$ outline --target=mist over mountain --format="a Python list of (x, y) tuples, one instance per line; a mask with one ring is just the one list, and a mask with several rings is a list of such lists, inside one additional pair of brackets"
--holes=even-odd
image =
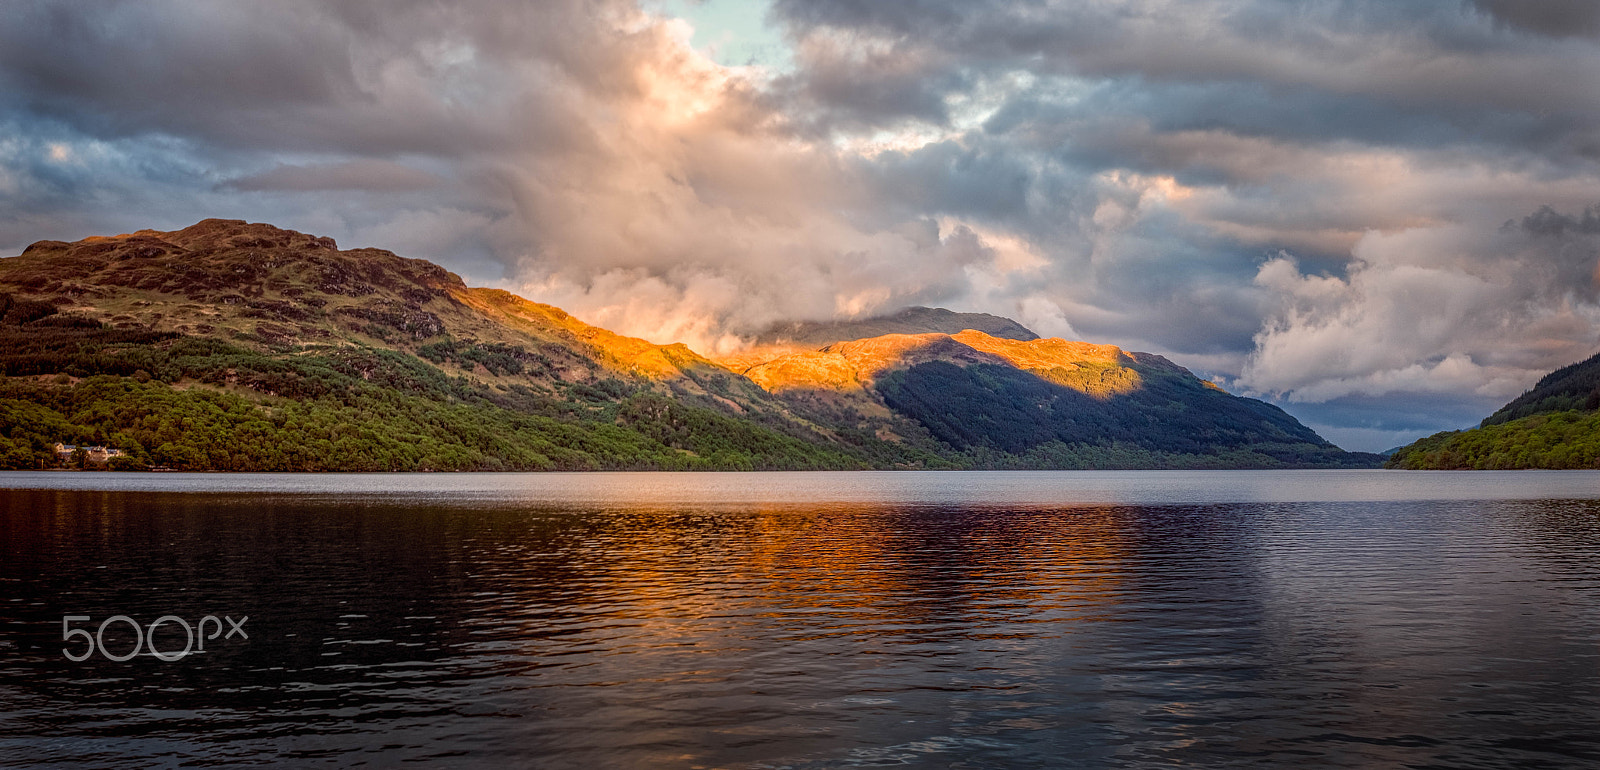
[(54, 464), (56, 443), (114, 446), (125, 451), (119, 466), (231, 470), (718, 469), (897, 468), (1278, 467), (1368, 466), (1376, 457), (1342, 452), (1274, 406), (1228, 394), (1163, 358), (1090, 343), (1041, 338), (1010, 319), (923, 307), (869, 320), (775, 326), (774, 343), (745, 350), (743, 360), (709, 359), (681, 344), (658, 345), (591, 326), (556, 308), (498, 290), (473, 288), (439, 266), (376, 249), (340, 249), (332, 239), (235, 220), (207, 220), (182, 230), (33, 243), (18, 257), (0, 260), (1, 464), (16, 468)]
[(944, 308), (909, 307), (896, 313), (857, 320), (810, 322), (791, 322), (774, 324), (756, 337), (755, 345), (787, 345), (799, 347), (818, 347), (835, 342), (850, 341), (891, 334), (910, 334), (933, 333), (955, 334), (969, 329), (979, 331), (994, 337), (1023, 341), (1037, 339), (1039, 335), (1010, 319), (983, 313), (958, 313)]

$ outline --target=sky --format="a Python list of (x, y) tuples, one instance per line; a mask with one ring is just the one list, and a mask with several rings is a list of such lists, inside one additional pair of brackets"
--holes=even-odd
[(1236, 393), (1272, 400), (1345, 449), (1378, 450), (1474, 423), (1551, 371), (1600, 350), (1600, 2), (1584, 0), (551, 0), (444, 3), (401, 0), (21, 2), (0, 16), (0, 254), (17, 254), (31, 241), (182, 227), (209, 216), (259, 221), (436, 261), (475, 285), (503, 287), (622, 333), (728, 353), (773, 321), (868, 316), (918, 304), (1009, 316), (1041, 333), (1163, 354)]

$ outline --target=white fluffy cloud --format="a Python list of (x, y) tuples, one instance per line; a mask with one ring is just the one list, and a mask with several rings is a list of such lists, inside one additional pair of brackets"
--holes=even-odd
[(1293, 401), (1321, 402), (1352, 395), (1380, 396), (1395, 392), (1470, 393), (1505, 400), (1516, 395), (1555, 366), (1586, 356), (1600, 343), (1600, 305), (1596, 304), (1600, 251), (1594, 238), (1529, 233), (1525, 227), (1494, 230), (1454, 225), (1365, 235), (1356, 246), (1347, 276), (1305, 274), (1291, 257), (1272, 258), (1261, 266), (1254, 281), (1277, 303), (1238, 382), (1246, 387)]

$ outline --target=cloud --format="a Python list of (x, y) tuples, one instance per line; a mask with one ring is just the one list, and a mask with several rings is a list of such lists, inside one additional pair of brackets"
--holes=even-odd
[(442, 180), (434, 174), (397, 163), (367, 159), (319, 165), (299, 165), (279, 164), (268, 170), (226, 181), (220, 186), (226, 190), (296, 192), (327, 191), (407, 192), (427, 189), (438, 185)]
[[(1260, 92), (1301, 102), (1366, 100), (1387, 106), (1391, 115), (1430, 113), (1436, 118), (1483, 116), (1485, 109), (1536, 116), (1549, 129), (1576, 115), (1592, 114), (1600, 94), (1529, 85), (1580, 82), (1584, 71), (1593, 71), (1599, 52), (1588, 46), (1553, 46), (1515, 35), (1498, 34), (1483, 15), (1454, 4), (1316, 1), (1287, 4), (1270, 0), (1190, 0), (1182, 3), (1140, 0), (1069, 4), (943, 0), (887, 4), (862, 3), (851, 0), (779, 0), (773, 8), (803, 50), (815, 40), (844, 40), (850, 45), (818, 45), (812, 67), (817, 73), (857, 63), (856, 87), (866, 94), (904, 76), (905, 62), (920, 62), (923, 85), (971, 83), (985, 73), (1025, 70), (1039, 77), (1132, 84), (1130, 97), (1141, 102), (1142, 91), (1189, 85)], [(1232, 99), (1216, 104), (1223, 115), (1234, 106)], [(896, 70), (872, 65), (879, 60), (896, 62)], [(1585, 131), (1580, 122), (1566, 130)]]
[(1472, 0), (1473, 5), (1492, 16), (1496, 21), (1509, 27), (1554, 37), (1586, 36), (1600, 34), (1600, 7), (1588, 0)]
[[(1346, 277), (1307, 274), (1287, 255), (1263, 263), (1254, 281), (1272, 296), (1277, 305), (1266, 326), (1255, 336), (1255, 348), (1238, 382), (1245, 387), (1292, 401), (1322, 402), (1353, 395), (1382, 396), (1392, 393), (1472, 394), (1505, 401), (1521, 392), (1549, 370), (1589, 355), (1600, 341), (1600, 238), (1585, 235), (1566, 237), (1504, 229), (1489, 238), (1478, 228), (1457, 225), (1367, 234), (1354, 250), (1356, 258)], [(1554, 214), (1541, 208), (1544, 220)]]
[(1541, 206), (1538, 211), (1523, 218), (1520, 224), (1523, 231), (1536, 235), (1560, 237), (1569, 233), (1600, 235), (1600, 218), (1593, 207), (1584, 208), (1581, 217), (1562, 214), (1547, 206)]

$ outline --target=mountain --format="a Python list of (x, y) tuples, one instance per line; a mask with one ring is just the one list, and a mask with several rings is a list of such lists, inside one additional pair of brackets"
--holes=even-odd
[(706, 469), (1161, 467), (1332, 467), (1372, 465), (1376, 457), (1342, 452), (1273, 406), (1227, 394), (1163, 358), (1085, 343), (1042, 339), (1006, 318), (922, 308), (860, 322), (791, 325), (740, 360), (710, 360), (680, 344), (660, 345), (590, 326), (557, 308), (500, 291), (470, 287), (440, 266), (376, 249), (341, 249), (330, 239), (242, 221), (207, 220), (182, 230), (36, 243), (0, 266), (0, 468), (41, 467), (57, 463), (56, 443), (112, 446), (124, 450), (113, 466), (249, 470)]
[(413, 347), (422, 340), (473, 339), (482, 344), (531, 344), (548, 358), (546, 375), (567, 381), (626, 374), (673, 378), (693, 369), (718, 368), (682, 345), (658, 346), (586, 325), (557, 308), (530, 302), (500, 290), (467, 288), (457, 276), (436, 265), (375, 249), (338, 250), (333, 239), (237, 221), (207, 220), (183, 230), (91, 238), (75, 243), (44, 241), (29, 246), (20, 257), (0, 262), (0, 283), (17, 293), (42, 296), (65, 310), (98, 318), (111, 328), (147, 328), (276, 347), (354, 342), (383, 347)]
[(500, 291), (470, 288), (439, 266), (374, 249), (339, 250), (333, 240), (239, 221), (207, 220), (184, 230), (33, 244), (18, 257), (0, 260), (0, 304), (10, 308), (0, 319), (0, 434), (0, 465), (27, 467), (50, 461), (54, 442), (116, 445), (144, 463), (183, 468), (239, 470), (410, 470), (643, 468), (861, 468), (880, 462), (925, 463), (932, 459), (891, 446), (861, 448), (791, 415), (757, 386), (679, 345), (655, 345), (584, 324), (559, 309)]
[(1600, 354), (1550, 373), (1526, 392), (1483, 420), (1477, 428), (1439, 433), (1393, 451), (1385, 467), (1411, 469), (1567, 469), (1600, 468), (1600, 384)]
[(914, 335), (930, 333), (955, 334), (969, 329), (983, 332), (995, 337), (1024, 341), (1038, 339), (1038, 335), (1011, 319), (980, 313), (959, 313), (942, 308), (910, 307), (896, 313), (863, 319), (819, 322), (797, 321), (773, 324), (759, 334), (748, 348), (720, 357), (719, 362), (733, 370), (742, 371), (787, 354), (816, 350), (834, 343), (869, 339), (890, 335)]
[(836, 342), (864, 339), (890, 334), (955, 333), (970, 329), (980, 331), (995, 337), (1024, 341), (1038, 339), (1038, 335), (1010, 319), (983, 313), (958, 313), (943, 308), (911, 307), (893, 314), (858, 320), (815, 322), (792, 322), (775, 324), (759, 334), (756, 340), (757, 345), (782, 345), (806, 348), (823, 346)]
[(1159, 355), (1126, 352), (1114, 346), (1052, 339), (1013, 340), (967, 330), (954, 334), (895, 334), (831, 344), (818, 350), (784, 354), (740, 372), (767, 390), (812, 413), (882, 435), (906, 436), (905, 424), (994, 467), (1207, 467), (1372, 466), (1377, 456), (1345, 454), (1278, 408), (1257, 400), (1235, 397)]

